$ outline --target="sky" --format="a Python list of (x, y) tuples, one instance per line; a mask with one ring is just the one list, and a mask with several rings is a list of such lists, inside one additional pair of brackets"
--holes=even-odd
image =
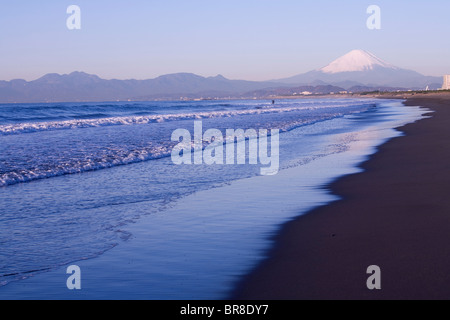
[[(450, 1), (446, 0), (369, 0), (317, 0), (313, 1), (295, 0), (136, 0), (18, 0), (12, 1), (0, 0), (0, 80), (23, 79), (30, 81), (49, 73), (69, 73), (80, 70), (107, 79), (148, 79), (169, 73), (188, 72), (204, 76), (222, 75), (230, 79), (267, 80), (284, 78), (323, 67), (335, 59), (354, 49), (363, 49), (396, 66), (414, 70), (426, 75), (439, 76), (450, 73), (450, 22)], [(381, 30), (368, 30), (366, 23), (370, 15), (366, 12), (369, 5), (378, 5), (381, 10)], [(70, 15), (66, 11), (71, 4), (81, 8), (81, 30), (68, 30), (66, 22)]]

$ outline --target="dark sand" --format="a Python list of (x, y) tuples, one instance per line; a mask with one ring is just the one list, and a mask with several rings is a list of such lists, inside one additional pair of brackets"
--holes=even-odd
[[(362, 165), (366, 172), (344, 177), (328, 186), (333, 192), (344, 199), (319, 208), (285, 225), (275, 239), (275, 247), (268, 253), (268, 258), (241, 282), (231, 298), (235, 299), (274, 300), (319, 299), (450, 299), (450, 94), (416, 96), (408, 99), (405, 105), (418, 105), (427, 107), (435, 111), (430, 118), (399, 128), (407, 135), (393, 139), (380, 147), (378, 152)], [(369, 276), (365, 273), (370, 265), (379, 265), (382, 272), (382, 290), (367, 290), (366, 282)]]

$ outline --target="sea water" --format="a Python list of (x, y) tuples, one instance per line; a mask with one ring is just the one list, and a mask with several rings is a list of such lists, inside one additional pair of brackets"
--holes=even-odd
[[(262, 260), (272, 244), (271, 238), (283, 224), (315, 207), (339, 199), (321, 187), (340, 176), (359, 171), (358, 166), (385, 141), (401, 134), (392, 128), (420, 119), (425, 111), (421, 108), (403, 107), (399, 101), (360, 99), (287, 99), (278, 101), (273, 106), (270, 101), (250, 100), (180, 102), (17, 104), (0, 105), (0, 298), (133, 299), (224, 299), (239, 280)], [(201, 121), (204, 129), (276, 129), (280, 130), (280, 171), (276, 176), (266, 177), (260, 175), (261, 165), (174, 165), (170, 156), (175, 143), (170, 136), (177, 129), (194, 130), (194, 121)], [(80, 265), (83, 276), (83, 289), (75, 293), (67, 289), (65, 269), (70, 264)]]

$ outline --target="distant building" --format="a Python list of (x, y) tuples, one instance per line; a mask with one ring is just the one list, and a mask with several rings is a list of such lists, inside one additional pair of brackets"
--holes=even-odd
[(442, 89), (445, 90), (450, 90), (450, 75), (445, 75), (444, 78), (444, 80)]

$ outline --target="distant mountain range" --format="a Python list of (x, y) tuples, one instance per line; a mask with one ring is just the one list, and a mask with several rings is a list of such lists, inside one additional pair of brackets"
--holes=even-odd
[(94, 75), (81, 72), (75, 72), (63, 75), (57, 74), (48, 74), (34, 81), (17, 80), (5, 81), (0, 81), (0, 103), (52, 102), (109, 101), (171, 99), (189, 98), (266, 97), (272, 95), (290, 95), (308, 92), (315, 94), (326, 94), (331, 92), (350, 91), (354, 92), (376, 90), (423, 89), (427, 86), (434, 90), (441, 87), (442, 79), (438, 77), (427, 77), (414, 71), (402, 69), (387, 63), (368, 52), (361, 50), (354, 50), (323, 68), (288, 78), (263, 82), (236, 80), (230, 80), (220, 75), (213, 77), (204, 77), (188, 73), (170, 74), (147, 80), (106, 80)]
[(182, 97), (192, 98), (199, 97), (223, 97), (240, 95), (247, 91), (256, 90), (267, 87), (280, 86), (275, 83), (229, 80), (221, 76), (205, 78), (194, 74), (182, 73), (161, 76), (157, 78), (148, 80), (108, 80), (102, 79), (97, 76), (81, 72), (74, 72), (68, 75), (48, 74), (36, 80), (28, 82), (24, 80), (0, 81), (0, 102), (54, 102), (69, 101), (73, 102), (84, 101), (99, 101), (169, 99), (178, 99)]

